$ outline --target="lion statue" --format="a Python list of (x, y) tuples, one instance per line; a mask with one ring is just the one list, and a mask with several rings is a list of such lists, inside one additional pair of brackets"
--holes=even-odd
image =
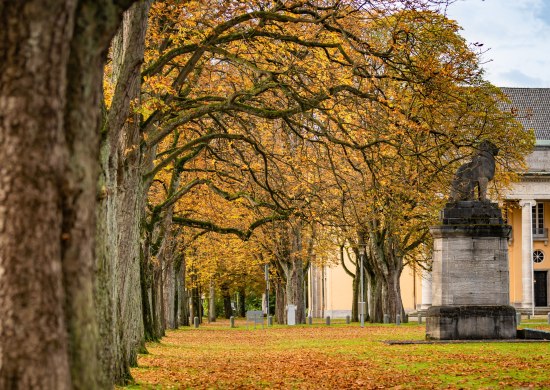
[(475, 195), (475, 189), (478, 188), (478, 201), (487, 201), (487, 192), (488, 182), (493, 179), (495, 172), (495, 156), (498, 155), (499, 150), (492, 142), (484, 140), (478, 147), (478, 153), (472, 159), (472, 161), (462, 165), (457, 171), (453, 180), (451, 189), (450, 198), (450, 202), (476, 200)]

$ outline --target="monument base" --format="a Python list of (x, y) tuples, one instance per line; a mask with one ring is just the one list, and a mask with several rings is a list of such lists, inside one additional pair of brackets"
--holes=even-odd
[(516, 338), (516, 311), (512, 306), (502, 305), (488, 306), (490, 305), (467, 305), (465, 306), (433, 306), (428, 309), (426, 323), (426, 338), (430, 340), (470, 340), (481, 339), (512, 339)]

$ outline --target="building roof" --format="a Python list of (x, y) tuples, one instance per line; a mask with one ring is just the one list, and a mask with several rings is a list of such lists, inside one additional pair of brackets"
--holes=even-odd
[(522, 124), (525, 129), (533, 129), (538, 144), (542, 141), (550, 141), (550, 88), (518, 88), (503, 87), (499, 88), (509, 97), (512, 105), (505, 105), (505, 109), (510, 110), (516, 114), (518, 121)]

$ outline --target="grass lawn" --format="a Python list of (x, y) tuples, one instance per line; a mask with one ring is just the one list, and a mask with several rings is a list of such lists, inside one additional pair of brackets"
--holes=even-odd
[[(237, 321), (236, 328), (230, 330), (228, 320), (220, 320), (216, 323), (201, 325), (200, 329), (186, 328), (167, 332), (161, 343), (147, 343), (148, 354), (138, 356), (139, 367), (131, 370), (136, 383), (131, 388), (286, 388), (290, 389), (353, 388), (512, 388), (533, 388), (550, 389), (550, 343), (489, 343), (388, 345), (383, 340), (424, 340), (425, 326), (414, 323), (399, 325), (367, 325), (363, 329), (356, 324), (347, 325), (341, 322), (334, 322), (330, 327), (321, 323), (300, 326), (247, 327), (244, 321)], [(550, 330), (550, 326), (538, 321), (522, 322), (521, 326)]]

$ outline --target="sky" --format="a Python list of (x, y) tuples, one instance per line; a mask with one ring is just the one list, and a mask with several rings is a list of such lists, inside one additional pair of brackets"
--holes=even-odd
[(457, 0), (447, 8), (447, 16), (451, 19), (456, 20), (463, 29), (460, 33), (469, 43), (479, 42), (483, 44), (483, 49), (489, 49), (482, 57), (483, 66), (486, 72), (485, 78), (495, 85), (501, 87), (550, 87), (550, 0)]

